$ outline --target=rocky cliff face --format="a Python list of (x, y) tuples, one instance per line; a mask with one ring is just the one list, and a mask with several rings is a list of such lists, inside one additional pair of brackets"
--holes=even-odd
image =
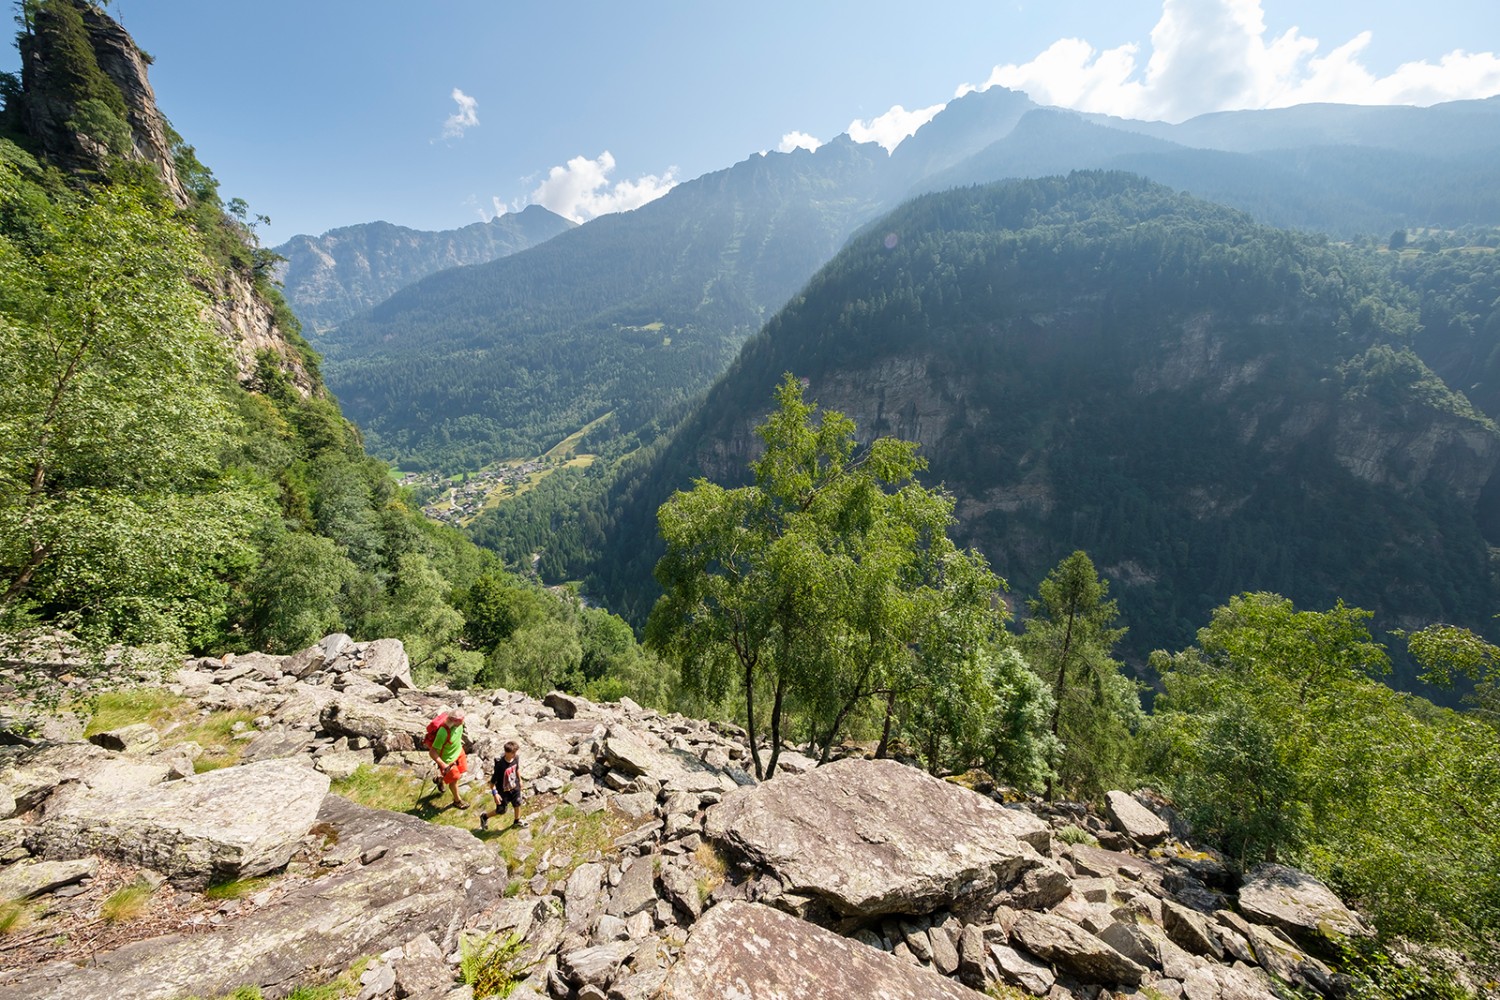
[(157, 170), (170, 197), (180, 208), (189, 205), (189, 197), (177, 174), (166, 122), (160, 113), (147, 77), (146, 59), (124, 28), (92, 3), (77, 2), (76, 9), (80, 12), (95, 63), (124, 99), (130, 133), (129, 148), (112, 149), (80, 128), (76, 90), (69, 86), (72, 67), (63, 67), (63, 55), (51, 47), (45, 21), (58, 17), (55, 13), (40, 13), (37, 30), (21, 34), (22, 82), (25, 97), (22, 117), (28, 134), (37, 140), (46, 159), (71, 172), (101, 172), (111, 155), (151, 164)]
[[(249, 985), (281, 998), (298, 985), (326, 983), (360, 957), (374, 955), (354, 988), (363, 1000), (467, 1000), (458, 958), (509, 939), (513, 998), (580, 1000), (722, 997), (727, 983), (755, 1000), (867, 1000), (872, 996), (968, 1000), (986, 995), (1173, 997), (1270, 1000), (1286, 985), (1334, 997), (1347, 985), (1328, 964), (1338, 939), (1369, 935), (1362, 920), (1312, 877), (1274, 864), (1244, 874), (1190, 844), (1171, 807), (1147, 794), (1109, 793), (1105, 815), (1076, 804), (1048, 805), (993, 786), (977, 771), (945, 782), (895, 760), (867, 760), (856, 750), (822, 768), (789, 747), (776, 778), (758, 786), (742, 767), (749, 754), (740, 730), (621, 704), (595, 704), (556, 692), (541, 701), (514, 692), (413, 689), (400, 642), (332, 636), (298, 654), (189, 660), (140, 703), (157, 715), (80, 739), (82, 720), (65, 713), (40, 719), (46, 742), (30, 742), (0, 721), (0, 898), (15, 899), (33, 919), (0, 948), (0, 994), (16, 1000), (219, 996)], [(451, 808), (432, 787), (433, 764), (418, 744), (428, 718), (455, 705), (464, 708), (468, 771), (460, 786), (471, 808)], [(508, 739), (520, 742), (526, 825), (477, 815), (492, 806), (485, 786), (492, 763)], [(105, 900), (124, 886), (139, 886), (145, 906), (133, 919), (103, 918)], [(214, 728), (233, 734), (227, 745), (198, 745)], [(241, 897), (216, 889), (252, 877)], [(66, 663), (28, 663), (22, 670), (65, 670)], [(358, 803), (383, 788), (386, 808)]]
[[(60, 0), (35, 14), (35, 22), (19, 36), (22, 70), (21, 122), (39, 157), (86, 182), (106, 173), (117, 159), (147, 164), (155, 171), (167, 196), (180, 208), (189, 209), (195, 201), (178, 172), (171, 128), (157, 106), (147, 75), (147, 59), (126, 30), (90, 0)], [(321, 384), (279, 322), (275, 310), (250, 275), (226, 264), (204, 290), (210, 302), (205, 315), (231, 348), (240, 382), (249, 382), (267, 351), (302, 394), (321, 391)], [(104, 108), (106, 125), (98, 124), (101, 111), (89, 103), (113, 105), (90, 95), (101, 93), (112, 99), (116, 90), (125, 112), (124, 135), (114, 136), (107, 122), (114, 111)], [(82, 21), (79, 33), (69, 9)]]

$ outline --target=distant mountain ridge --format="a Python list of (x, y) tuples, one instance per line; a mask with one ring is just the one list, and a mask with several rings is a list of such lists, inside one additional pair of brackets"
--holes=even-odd
[(841, 139), (816, 151), (751, 157), (734, 166), (677, 186), (666, 196), (631, 212), (602, 216), (529, 250), (485, 264), (431, 275), (320, 338), (332, 387), (375, 449), (409, 467), (472, 468), (498, 458), (537, 454), (596, 418), (613, 412), (612, 434), (630, 434), (696, 394), (727, 366), (739, 346), (839, 247), (853, 226), (879, 212), (882, 149)]
[[(1500, 223), (1500, 157), (1482, 151), (1500, 148), (1500, 101), (1464, 102), (1421, 109), (1323, 106), (1211, 116), (1177, 125), (1127, 122), (1039, 107), (1022, 94), (994, 88), (958, 99), (887, 156), (879, 147), (840, 138), (815, 150), (765, 154), (683, 184), (640, 210), (595, 219), (558, 240), (481, 267), (431, 277), (320, 341), (330, 382), (378, 452), (411, 467), (460, 470), (519, 453), (534, 454), (601, 415), (616, 414), (607, 434), (621, 441), (702, 389), (727, 365), (738, 345), (794, 294), (858, 227), (913, 196), (944, 188), (1087, 169), (1125, 169), (1244, 211), (1274, 225), (1385, 239), (1396, 228)], [(1325, 144), (1286, 148), (1298, 136)]]
[(299, 318), (313, 331), (326, 331), (349, 317), (369, 309), (422, 277), (452, 267), (485, 263), (537, 245), (577, 225), (541, 206), (531, 205), (517, 213), (508, 213), (454, 230), (421, 231), (381, 221), (332, 229), (320, 236), (296, 235), (273, 251), (287, 259), (276, 269), (286, 296)]

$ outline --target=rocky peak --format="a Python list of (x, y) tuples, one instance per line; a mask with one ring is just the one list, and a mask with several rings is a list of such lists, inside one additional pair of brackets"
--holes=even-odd
[[(22, 64), (22, 83), (17, 118), (40, 158), (88, 184), (107, 174), (111, 164), (124, 161), (149, 165), (160, 180), (165, 194), (179, 209), (192, 209), (195, 200), (177, 170), (172, 129), (158, 108), (147, 74), (148, 59), (125, 29), (91, 0), (50, 0), (28, 9), (19, 41)], [(281, 325), (275, 308), (247, 269), (227, 263), (203, 287), (209, 303), (204, 315), (231, 348), (239, 382), (249, 384), (268, 355), (304, 396), (322, 388)]]
[[(43, 157), (70, 172), (101, 173), (114, 156), (154, 165), (170, 197), (181, 208), (191, 201), (177, 174), (166, 122), (158, 109), (147, 75), (147, 59), (124, 28), (88, 0), (68, 0), (39, 8), (20, 40), (24, 102), (21, 116), (27, 131), (38, 143)], [(85, 102), (102, 102), (112, 114), (121, 110), (106, 87), (111, 84), (122, 101), (129, 142), (116, 144), (100, 133), (105, 127), (91, 117)], [(86, 41), (92, 54), (93, 72), (77, 43)]]

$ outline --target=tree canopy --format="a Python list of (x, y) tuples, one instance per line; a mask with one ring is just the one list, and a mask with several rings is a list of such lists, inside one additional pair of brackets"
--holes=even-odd
[[(884, 696), (888, 718), (900, 699), (924, 698), (944, 671), (966, 672), (977, 687), (981, 650), (1004, 620), (996, 598), (1002, 585), (977, 553), (959, 551), (946, 536), (952, 521), (952, 499), (913, 481), (922, 464), (912, 444), (884, 437), (858, 449), (850, 419), (807, 402), (796, 379), (787, 374), (775, 392), (777, 408), (757, 432), (766, 450), (753, 466), (755, 485), (730, 490), (703, 479), (662, 506), (659, 517), (667, 550), (656, 570), (664, 592), (647, 624), (647, 644), (681, 664), (684, 684), (692, 691), (739, 691), (758, 776), (774, 774), (789, 711), (799, 711), (814, 744), (828, 751), (852, 715), (871, 697)], [(769, 758), (762, 759), (760, 739), (768, 738)]]

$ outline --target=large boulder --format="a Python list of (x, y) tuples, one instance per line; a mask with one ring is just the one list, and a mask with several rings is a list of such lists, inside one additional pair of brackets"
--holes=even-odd
[(321, 710), (319, 719), (322, 729), (332, 734), (366, 738), (379, 746), (383, 752), (413, 749), (418, 745), (428, 721), (415, 710), (395, 701), (378, 703), (349, 694), (343, 694), (329, 701)]
[(411, 674), (409, 658), (400, 639), (391, 638), (374, 640), (366, 646), (364, 663), (358, 671), (371, 680), (392, 690), (411, 689), (416, 687)]
[(766, 906), (728, 901), (709, 910), (695, 927), (668, 979), (662, 995), (678, 1000), (723, 1000), (727, 997), (743, 997), (758, 1000), (868, 1000), (876, 995), (887, 1000), (981, 1000), (981, 995), (939, 975)]
[(19, 755), (11, 763), (0, 767), (0, 782), (10, 789), (18, 812), (28, 812), (40, 808), (47, 812), (62, 808), (67, 800), (98, 794), (127, 798), (150, 786), (168, 779), (170, 768), (165, 761), (127, 757), (89, 743), (42, 744)]
[(0, 994), (11, 1000), (159, 1000), (189, 996), (224, 996), (243, 986), (256, 985), (270, 995), (282, 995), (301, 982), (325, 982), (361, 956), (382, 953), (426, 933), (446, 951), (455, 947), (458, 930), (470, 917), (498, 904), (505, 886), (504, 865), (497, 865), (493, 853), (466, 831), (429, 824), (406, 815), (361, 807), (336, 796), (328, 796), (315, 819), (331, 828), (355, 860), (310, 883), (297, 887), (247, 916), (225, 924), (216, 933), (147, 939), (95, 957), (87, 968), (59, 962), (9, 980), (0, 974)]
[(600, 754), (608, 765), (627, 775), (651, 777), (668, 790), (691, 792), (726, 791), (739, 787), (735, 779), (726, 772), (711, 766), (689, 752), (671, 748), (653, 746), (640, 736), (621, 726), (613, 726), (600, 744)]
[(1115, 829), (1129, 837), (1138, 844), (1148, 847), (1157, 845), (1167, 838), (1170, 832), (1168, 824), (1124, 791), (1109, 791), (1105, 797), (1105, 807)]
[(180, 780), (141, 788), (126, 796), (104, 788), (71, 797), (61, 808), (48, 810), (47, 818), (27, 834), (32, 850), (52, 860), (100, 854), (152, 868), (180, 885), (201, 886), (217, 879), (236, 879), (268, 873), (286, 865), (313, 823), (329, 787), (329, 778), (295, 761), (268, 761), (207, 772)]
[(1136, 985), (1140, 983), (1147, 970), (1092, 934), (1072, 922), (1049, 913), (1026, 912), (1019, 913), (1011, 932), (1011, 939), (1027, 951), (1086, 982), (1112, 984)]
[(846, 759), (798, 776), (784, 777), (732, 793), (705, 814), (705, 834), (778, 878), (788, 891), (821, 898), (840, 914), (859, 917), (930, 912), (968, 895), (991, 892), (999, 885), (1007, 885), (1042, 862), (1036, 852), (1013, 835), (1010, 811), (984, 797), (891, 760)]
[(1330, 889), (1311, 875), (1280, 864), (1261, 864), (1250, 872), (1240, 890), (1239, 909), (1252, 921), (1278, 927), (1306, 946), (1325, 951), (1341, 938), (1370, 936), (1371, 932), (1356, 915), (1348, 909)]

